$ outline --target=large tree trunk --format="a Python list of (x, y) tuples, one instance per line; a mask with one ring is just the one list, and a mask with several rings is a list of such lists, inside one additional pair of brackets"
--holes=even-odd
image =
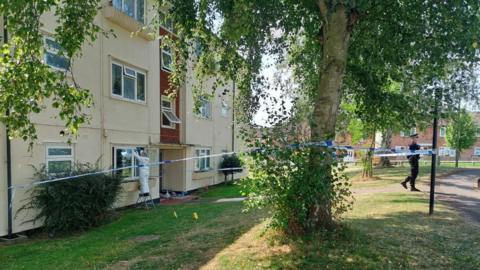
[[(350, 37), (349, 20), (345, 6), (342, 4), (337, 4), (333, 10), (327, 8), (325, 0), (318, 0), (318, 5), (324, 21), (321, 31), (323, 35), (320, 40), (323, 44), (322, 61), (319, 73), (320, 78), (318, 91), (315, 97), (315, 105), (313, 117), (313, 121), (311, 124), (312, 140), (316, 142), (335, 139), (335, 132), (336, 118), (339, 106), (341, 95), (341, 87), (346, 67), (348, 42)], [(330, 229), (334, 227), (332, 212), (332, 204), (330, 195), (320, 194), (321, 198), (313, 205), (310, 211), (312, 219), (316, 228)], [(318, 175), (311, 181), (325, 181), (327, 193), (333, 194), (332, 176), (330, 172), (324, 175)], [(310, 165), (313, 167), (322, 167), (323, 162), (329, 162), (319, 158), (326, 149), (321, 149), (317, 148), (313, 152)]]
[[(386, 149), (390, 149), (391, 147), (391, 143), (393, 132), (391, 129), (388, 129), (383, 132), (381, 147)], [(389, 158), (387, 157), (381, 157), (380, 164), (383, 167), (392, 167), (392, 165)]]

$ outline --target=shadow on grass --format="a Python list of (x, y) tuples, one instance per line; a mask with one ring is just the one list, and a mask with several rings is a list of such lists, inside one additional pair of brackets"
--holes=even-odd
[[(242, 213), (243, 205), (239, 203), (212, 204), (202, 203), (171, 206), (160, 206), (150, 210), (125, 210), (119, 219), (111, 223), (82, 234), (58, 239), (38, 239), (14, 246), (0, 247), (0, 254), (1, 268), (10, 269), (191, 269), (196, 269), (211, 259), (217, 253), (232, 243), (252, 227), (260, 222), (265, 213), (259, 211), (246, 214)], [(199, 219), (194, 218), (194, 212)]]
[(470, 235), (474, 231), (463, 228), (452, 214), (447, 212), (441, 212), (430, 218), (423, 212), (399, 212), (394, 214), (374, 218), (362, 219), (354, 219), (346, 222), (346, 226), (337, 234), (321, 238), (316, 237), (311, 239), (295, 240), (290, 242), (291, 249), (289, 253), (266, 257), (261, 263), (265, 268), (282, 269), (403, 269), (480, 269), (479, 251), (476, 244), (480, 239), (480, 235)]

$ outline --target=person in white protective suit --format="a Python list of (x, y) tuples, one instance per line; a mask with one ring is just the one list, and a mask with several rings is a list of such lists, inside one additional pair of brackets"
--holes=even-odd
[(140, 190), (140, 194), (143, 195), (149, 195), (149, 187), (148, 183), (149, 175), (149, 165), (150, 161), (148, 157), (146, 152), (143, 150), (141, 150), (139, 155), (137, 151), (133, 151), (133, 157), (137, 159), (139, 168), (139, 174)]

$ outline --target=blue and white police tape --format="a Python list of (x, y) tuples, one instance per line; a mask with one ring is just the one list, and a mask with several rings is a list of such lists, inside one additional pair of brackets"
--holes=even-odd
[[(358, 147), (334, 145), (333, 141), (324, 141), (322, 142), (314, 142), (291, 144), (287, 146), (296, 148), (317, 146), (331, 148), (339, 150), (353, 150), (374, 151), (374, 156), (383, 157), (395, 157), (415, 155), (431, 155), (437, 152), (433, 149), (429, 150), (405, 151), (397, 151), (393, 149), (378, 148)], [(7, 188), (13, 191), (9, 207), (12, 208), (12, 204), (15, 194), (15, 189), (29, 189), (35, 186), (61, 181), (67, 181), (78, 179), (82, 177), (96, 175), (112, 173), (126, 169), (138, 168), (142, 165), (135, 165), (133, 166), (129, 166), (117, 168), (77, 175), (68, 176), (52, 179), (46, 179), (32, 182), (31, 184), (11, 186)], [(161, 161), (148, 164), (149, 167), (154, 167), (162, 165), (204, 158), (218, 157), (227, 155), (240, 154), (244, 153), (246, 154), (261, 150), (264, 148), (256, 148), (244, 151), (229, 152), (200, 156), (190, 157), (178, 159)]]

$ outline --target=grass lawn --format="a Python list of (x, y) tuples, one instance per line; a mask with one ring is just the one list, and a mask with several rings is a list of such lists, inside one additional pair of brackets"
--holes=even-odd
[(428, 207), (428, 199), (411, 193), (392, 193), (360, 196), (357, 201), (354, 210), (347, 215), (345, 221), (346, 228), (339, 235), (323, 238), (288, 240), (275, 233), (264, 233), (263, 225), (258, 225), (243, 235), (230, 246), (218, 254), (203, 269), (480, 269), (480, 251), (478, 247), (480, 240), (479, 228), (467, 223), (455, 212), (443, 205), (437, 205), (435, 216), (430, 218), (427, 213)]
[(224, 183), (205, 189), (200, 190), (199, 193), (202, 198), (233, 198), (242, 197), (241, 192), (241, 186), (237, 183), (239, 182), (231, 182), (224, 184)]
[[(0, 246), (0, 269), (104, 269), (108, 267), (112, 269), (196, 269), (210, 260), (217, 253), (230, 244), (256, 224), (260, 223), (261, 212), (242, 214), (243, 205), (239, 203), (198, 203), (176, 206), (163, 206), (150, 210), (138, 210), (132, 209), (124, 211), (119, 219), (109, 224), (79, 235), (57, 239), (49, 239), (40, 235), (24, 243), (12, 246)], [(198, 213), (199, 219), (195, 221), (192, 217), (194, 212)], [(179, 218), (173, 217), (175, 210)]]
[[(220, 185), (199, 194), (207, 200), (175, 206), (160, 206), (152, 210), (129, 209), (121, 211), (118, 219), (103, 226), (81, 234), (57, 239), (49, 239), (40, 234), (23, 243), (12, 246), (0, 246), (0, 269), (199, 269), (395, 269), (480, 269), (480, 238), (479, 227), (468, 223), (456, 212), (441, 203), (436, 203), (436, 214), (432, 217), (427, 216), (428, 206), (427, 195), (412, 193), (369, 194), (357, 196), (353, 211), (346, 215), (343, 222), (344, 228), (334, 236), (289, 240), (279, 234), (265, 228), (267, 211), (242, 212), (243, 203), (212, 203), (209, 198), (237, 197), (240, 189), (237, 185)], [(402, 168), (376, 170), (377, 174), (388, 181), (401, 177), (409, 170), (406, 166)], [(199, 220), (192, 219), (193, 213), (198, 213)], [(174, 218), (174, 210), (178, 217)]]
[[(389, 168), (385, 168), (377, 167), (373, 169), (374, 180), (363, 180), (361, 177), (361, 167), (351, 167), (346, 170), (347, 175), (352, 179), (353, 188), (373, 188), (380, 187), (392, 184), (399, 183), (404, 180), (406, 176), (410, 174), (410, 168), (408, 164), (404, 164)], [(430, 163), (420, 163), (420, 169), (417, 181), (426, 183), (430, 181), (430, 172), (431, 170)], [(442, 163), (441, 166), (437, 167), (437, 177), (457, 171), (453, 164), (447, 163)], [(467, 166), (469, 164), (463, 164), (462, 168), (475, 168), (477, 167)]]

